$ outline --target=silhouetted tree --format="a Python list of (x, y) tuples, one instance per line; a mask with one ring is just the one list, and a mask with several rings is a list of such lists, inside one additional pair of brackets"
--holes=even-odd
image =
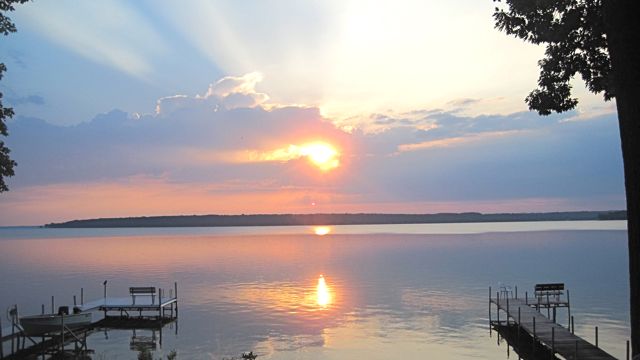
[[(0, 193), (9, 190), (4, 180), (5, 177), (9, 177), (14, 175), (14, 167), (18, 164), (9, 157), (10, 150), (5, 146), (4, 141), (0, 140)], [(15, 25), (5, 13), (9, 12), (14, 10), (14, 4), (19, 3), (19, 4), (27, 2), (29, 0), (0, 0), (0, 31), (4, 36), (17, 31)], [(7, 127), (5, 121), (14, 115), (13, 109), (8, 107), (4, 107), (2, 103), (2, 94), (0, 91), (0, 135), (4, 136), (8, 135)], [(5, 63), (0, 63), (0, 80), (1, 80), (6, 69)]]
[(569, 82), (576, 74), (580, 74), (588, 89), (595, 93), (603, 93), (605, 100), (616, 99), (624, 166), (628, 219), (628, 232), (630, 292), (631, 338), (633, 356), (640, 356), (640, 174), (640, 78), (639, 74), (640, 60), (640, 22), (637, 18), (637, 2), (632, 0), (506, 0), (495, 9), (494, 16), (497, 29), (532, 43), (546, 45), (545, 57), (539, 61), (540, 73), (537, 89), (533, 90), (525, 100), (531, 110), (535, 110), (542, 115), (573, 109), (577, 104), (577, 99), (571, 97), (571, 87)]

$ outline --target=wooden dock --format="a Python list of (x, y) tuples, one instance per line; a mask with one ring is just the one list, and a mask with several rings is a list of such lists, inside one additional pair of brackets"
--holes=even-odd
[[(609, 360), (615, 358), (597, 346), (590, 343), (573, 333), (561, 325), (556, 323), (535, 309), (541, 305), (539, 301), (531, 302), (527, 299), (517, 298), (509, 294), (497, 292), (494, 297), (490, 297), (490, 306), (495, 304), (497, 319), (492, 321), (492, 326), (515, 327), (517, 332), (526, 332), (526, 337), (533, 340), (530, 346), (535, 355), (536, 345), (542, 345), (555, 359), (557, 354), (568, 360)], [(526, 348), (527, 344), (518, 344), (518, 348)], [(545, 305), (553, 307), (554, 303), (550, 302)], [(521, 337), (518, 336), (518, 343)]]
[(99, 311), (103, 311), (105, 319), (111, 311), (119, 312), (120, 317), (129, 317), (134, 312), (138, 312), (138, 317), (143, 317), (143, 312), (147, 313), (150, 312), (158, 318), (164, 318), (168, 312), (171, 319), (178, 316), (178, 291), (177, 282), (174, 283), (174, 289), (169, 290), (169, 296), (167, 297), (163, 289), (157, 289), (157, 294), (155, 287), (129, 287), (130, 297), (107, 297), (106, 284), (105, 280), (104, 287), (105, 285), (103, 298), (84, 303), (82, 298), (80, 305), (76, 305), (74, 299), (74, 306), (82, 312)]
[(114, 311), (119, 312), (121, 316), (131, 316), (132, 313), (138, 312), (138, 316), (142, 317), (144, 312), (150, 312), (157, 313), (157, 317), (165, 317), (169, 311), (171, 318), (177, 317), (177, 298), (173, 297), (164, 299), (158, 299), (144, 298), (133, 302), (131, 297), (110, 297), (91, 301), (76, 307), (83, 312), (96, 311), (101, 311), (105, 313), (105, 317), (110, 312)]
[[(10, 326), (4, 328), (0, 320), (0, 359), (20, 359), (29, 355), (56, 356), (65, 352), (68, 345), (73, 344), (75, 354), (85, 354), (89, 351), (86, 344), (86, 337), (97, 329), (155, 329), (177, 320), (178, 314), (177, 283), (174, 283), (174, 288), (169, 291), (169, 296), (165, 296), (164, 290), (153, 287), (130, 287), (130, 297), (107, 297), (107, 289), (105, 280), (103, 297), (89, 302), (84, 302), (83, 290), (81, 288), (80, 304), (76, 304), (76, 296), (73, 296), (73, 305), (74, 311), (85, 312), (102, 312), (104, 317), (81, 328), (71, 330), (64, 327), (59, 331), (41, 336), (28, 336), (19, 324), (16, 306), (15, 315)], [(54, 300), (52, 296), (51, 303), (51, 313), (54, 313)], [(5, 343), (10, 344), (10, 348), (5, 350)], [(42, 305), (42, 314), (45, 314), (44, 305)], [(162, 334), (160, 330), (160, 344), (162, 341)], [(113, 311), (118, 315), (113, 317)]]

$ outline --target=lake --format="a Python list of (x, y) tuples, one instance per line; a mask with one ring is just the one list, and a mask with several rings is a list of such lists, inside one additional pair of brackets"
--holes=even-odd
[[(57, 305), (70, 304), (83, 287), (85, 300), (103, 297), (103, 281), (107, 279), (109, 296), (128, 296), (128, 286), (156, 286), (169, 289), (178, 284), (180, 312), (178, 322), (162, 328), (162, 346), (153, 352), (156, 358), (175, 350), (179, 359), (228, 359), (252, 350), (261, 359), (372, 359), (415, 358), (444, 359), (507, 359), (507, 348), (488, 327), (488, 288), (504, 284), (518, 287), (520, 293), (532, 292), (535, 283), (563, 281), (571, 292), (571, 311), (575, 318), (576, 333), (593, 342), (595, 325), (599, 327), (599, 345), (616, 357), (624, 358), (629, 329), (627, 237), (625, 221), (555, 222), (397, 225), (370, 225), (307, 227), (92, 229), (0, 228), (0, 310), (18, 303), (20, 314), (36, 314), (55, 297)], [(137, 353), (129, 348), (133, 336), (152, 336), (151, 330), (111, 330), (90, 335), (87, 346), (95, 351), (94, 359), (136, 359)], [(559, 310), (559, 322), (567, 324), (567, 313)], [(3, 313), (2, 325), (8, 324)]]

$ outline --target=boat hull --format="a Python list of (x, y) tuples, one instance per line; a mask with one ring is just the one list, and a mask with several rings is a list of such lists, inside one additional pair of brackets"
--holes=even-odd
[(63, 323), (66, 328), (73, 329), (88, 325), (91, 323), (91, 313), (80, 313), (61, 316), (56, 314), (50, 314), (20, 317), (20, 324), (24, 330), (29, 335), (40, 335), (50, 333), (56, 333), (61, 332)]

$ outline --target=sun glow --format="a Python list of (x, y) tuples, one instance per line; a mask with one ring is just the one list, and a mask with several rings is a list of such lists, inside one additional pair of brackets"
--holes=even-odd
[(302, 145), (300, 148), (300, 155), (308, 158), (310, 162), (323, 171), (327, 171), (338, 167), (340, 163), (338, 158), (339, 154), (335, 147), (327, 143), (321, 142), (315, 142)]
[(328, 287), (326, 284), (325, 278), (321, 275), (319, 276), (317, 287), (317, 304), (324, 308), (331, 304), (331, 295)]
[(321, 236), (329, 234), (331, 232), (331, 228), (327, 226), (316, 226), (318, 227), (314, 227), (314, 233), (317, 235)]
[(315, 142), (311, 142), (300, 145), (291, 144), (285, 147), (279, 148), (269, 151), (246, 151), (234, 157), (237, 161), (243, 161), (256, 162), (271, 161), (286, 162), (302, 158), (307, 158), (311, 164), (319, 168), (323, 172), (337, 168), (340, 164), (340, 151), (334, 146), (326, 142), (319, 141)]

